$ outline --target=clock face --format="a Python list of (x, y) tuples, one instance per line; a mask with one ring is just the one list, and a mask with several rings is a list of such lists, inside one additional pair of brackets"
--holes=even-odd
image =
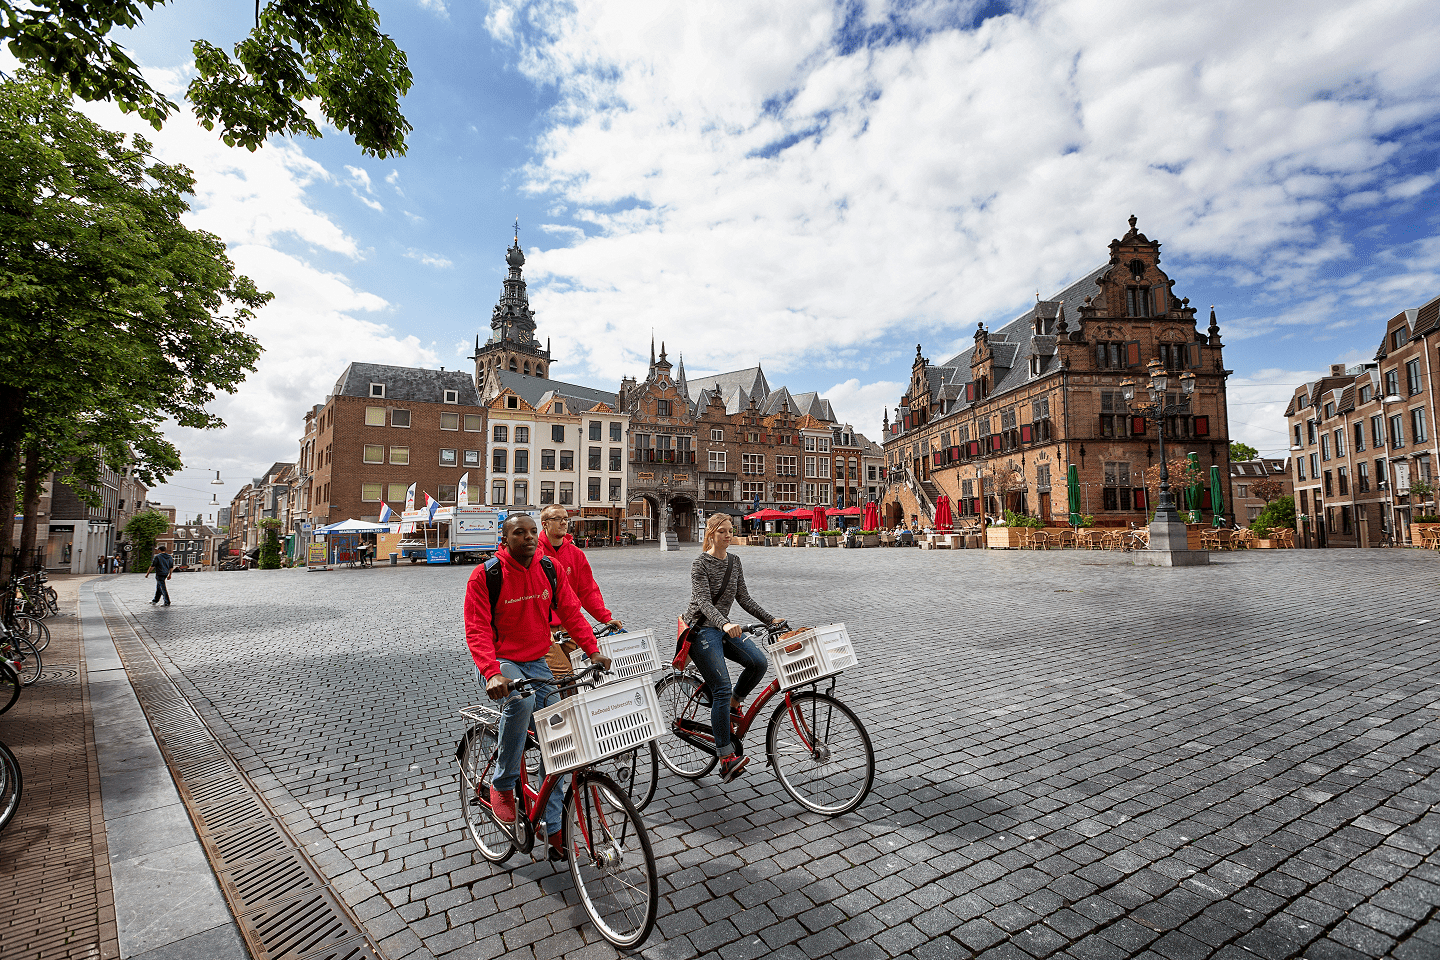
[(519, 332), (519, 337), (520, 341), (524, 342), (528, 342), (530, 340), (530, 336), (528, 332), (523, 330)]

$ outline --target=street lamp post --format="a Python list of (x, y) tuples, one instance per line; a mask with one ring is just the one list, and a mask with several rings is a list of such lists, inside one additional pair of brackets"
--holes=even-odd
[(1159, 497), (1154, 518), (1149, 527), (1149, 550), (1136, 553), (1137, 561), (1160, 566), (1187, 566), (1208, 564), (1208, 551), (1189, 549), (1186, 527), (1177, 510), (1171, 494), (1165, 446), (1165, 422), (1167, 418), (1188, 413), (1196, 384), (1195, 375), (1187, 371), (1178, 377), (1182, 395), (1176, 403), (1166, 403), (1166, 394), (1170, 379), (1162, 363), (1156, 358), (1148, 364), (1149, 383), (1144, 386), (1151, 401), (1136, 403), (1137, 383), (1133, 380), (1122, 381), (1121, 388), (1129, 413), (1158, 425), (1161, 466)]

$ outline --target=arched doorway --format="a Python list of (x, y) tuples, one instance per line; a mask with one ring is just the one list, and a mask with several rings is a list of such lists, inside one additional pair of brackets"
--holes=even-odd
[(625, 530), (641, 541), (652, 541), (658, 539), (658, 519), (661, 515), (659, 499), (648, 495), (632, 495), (627, 505), (625, 524)]
[(697, 542), (697, 535), (694, 500), (687, 496), (676, 496), (671, 499), (669, 503), (671, 514), (671, 528), (675, 531), (678, 542)]

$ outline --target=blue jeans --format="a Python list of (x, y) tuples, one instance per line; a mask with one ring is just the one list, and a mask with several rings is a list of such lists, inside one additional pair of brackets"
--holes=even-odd
[[(553, 675), (546, 661), (516, 662), (500, 659), (501, 674), (512, 680), (521, 678), (546, 681), (527, 697), (512, 691), (503, 702), (497, 737), (498, 747), (497, 763), (491, 785), (500, 790), (515, 790), (519, 779), (526, 735), (531, 725), (532, 713), (538, 707), (549, 706), (558, 700), (557, 690), (551, 684)], [(564, 788), (559, 783), (547, 802), (544, 817), (549, 833), (558, 834), (562, 826)], [(516, 809), (523, 816), (523, 802)]]
[(156, 575), (156, 590), (153, 602), (159, 601), (163, 598), (164, 602), (168, 605), (170, 601), (166, 579), (167, 577)]
[[(732, 697), (743, 701), (765, 675), (768, 663), (766, 655), (743, 633), (739, 639), (731, 639), (719, 628), (707, 626), (699, 629), (691, 645), (690, 656), (704, 678), (712, 698), (712, 726), (717, 749), (722, 756), (731, 752), (730, 706)], [(725, 662), (728, 658), (742, 665), (743, 669), (738, 681), (733, 688)]]

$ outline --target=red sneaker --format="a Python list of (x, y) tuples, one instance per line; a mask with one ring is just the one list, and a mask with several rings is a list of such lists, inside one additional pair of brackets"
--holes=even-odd
[(749, 756), (732, 755), (728, 757), (722, 757), (720, 763), (720, 775), (722, 782), (727, 783), (739, 776), (749, 762)]
[(492, 786), (490, 790), (490, 798), (492, 810), (498, 820), (507, 825), (514, 824), (516, 819), (516, 798), (513, 790), (502, 791)]
[(548, 839), (551, 849), (548, 854), (548, 857), (551, 862), (565, 862), (568, 857), (567, 848), (560, 833), (559, 832), (550, 835)]

